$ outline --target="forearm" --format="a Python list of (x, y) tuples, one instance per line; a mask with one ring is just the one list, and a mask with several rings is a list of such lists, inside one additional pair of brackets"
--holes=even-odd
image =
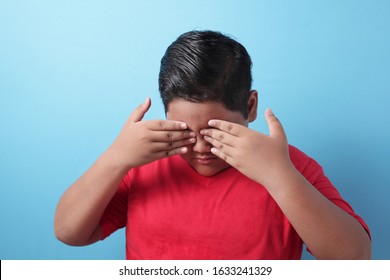
[(58, 239), (70, 245), (87, 245), (90, 241), (91, 237), (97, 228), (102, 215), (109, 202), (114, 195), (121, 181), (128, 170), (122, 166), (118, 166), (108, 150), (80, 177), (80, 178), (67, 189), (61, 198), (57, 206), (54, 223), (55, 233)]
[(300, 174), (291, 163), (290, 167), (286, 168), (271, 182), (267, 184), (266, 188), (278, 204), (297, 232), (315, 257), (319, 259), (367, 259), (371, 258), (371, 243), (367, 233), (358, 221), (329, 200), (325, 197)]
[(178, 121), (160, 120), (142, 121), (143, 116), (150, 109), (151, 101), (148, 97), (145, 102), (136, 108), (130, 116), (117, 138), (105, 153), (64, 193), (58, 204), (55, 216), (54, 226), (57, 238), (68, 244), (75, 245), (86, 245), (99, 239), (99, 230), (98, 225), (104, 211), (117, 190), (125, 174), (132, 168), (141, 166), (165, 157), (187, 152), (187, 145), (193, 144), (196, 134), (188, 130), (187, 124)]

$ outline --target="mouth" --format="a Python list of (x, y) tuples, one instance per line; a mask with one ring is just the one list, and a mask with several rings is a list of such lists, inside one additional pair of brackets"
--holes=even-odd
[(217, 160), (217, 157), (215, 156), (200, 156), (196, 157), (192, 160), (199, 164), (206, 165), (210, 164), (216, 160)]

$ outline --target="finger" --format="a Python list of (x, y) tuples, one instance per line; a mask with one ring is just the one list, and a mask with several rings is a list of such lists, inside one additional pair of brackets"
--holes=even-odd
[(286, 138), (286, 136), (283, 128), (282, 125), (278, 119), (274, 114), (271, 109), (267, 108), (265, 112), (265, 116), (269, 130), (270, 135), (271, 137), (280, 138)]
[(159, 142), (151, 143), (151, 145), (153, 145), (151, 149), (153, 153), (154, 152), (163, 152), (168, 151), (182, 147), (183, 147), (194, 144), (196, 141), (196, 139), (194, 138), (188, 138), (190, 139), (185, 139), (176, 141), (168, 142)]
[(201, 129), (200, 134), (204, 135), (204, 139), (209, 142), (214, 146), (216, 146), (216, 144), (234, 146), (237, 140), (237, 137), (223, 131), (216, 129)]
[(212, 147), (211, 149), (211, 153), (212, 153), (226, 162), (230, 165), (234, 167), (235, 166), (233, 158), (228, 155), (215, 147)]
[(132, 113), (129, 118), (129, 121), (132, 122), (138, 122), (142, 120), (145, 114), (149, 109), (151, 106), (151, 100), (148, 96), (144, 103), (138, 106)]
[(217, 128), (220, 130), (235, 136), (239, 136), (241, 129), (241, 125), (234, 123), (222, 120), (210, 120), (207, 124), (211, 127)]
[(162, 158), (169, 157), (175, 155), (183, 154), (188, 152), (188, 148), (186, 147), (179, 147), (169, 150), (161, 151), (156, 153), (157, 158)]
[(168, 120), (150, 120), (152, 121), (147, 121), (146, 124), (147, 128), (153, 131), (169, 131), (182, 130), (186, 130), (188, 127), (186, 123), (178, 121)]
[(169, 142), (181, 140), (191, 138), (195, 138), (197, 134), (192, 131), (188, 130), (182, 130), (178, 131), (172, 130), (174, 131), (153, 131), (153, 135), (151, 137), (151, 141), (156, 142)]
[(227, 156), (231, 156), (233, 153), (235, 148), (234, 147), (223, 142), (217, 140), (208, 136), (204, 136), (204, 139), (209, 143), (215, 148), (219, 151), (227, 155)]

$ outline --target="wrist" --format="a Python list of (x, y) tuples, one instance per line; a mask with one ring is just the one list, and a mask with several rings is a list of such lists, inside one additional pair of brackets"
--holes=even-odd
[(111, 170), (121, 173), (126, 174), (130, 169), (134, 168), (132, 166), (123, 159), (123, 153), (122, 153), (118, 151), (114, 148), (113, 147), (109, 147), (101, 156), (99, 159), (105, 166)]
[(267, 172), (267, 177), (263, 180), (263, 186), (270, 192), (274, 191), (275, 190), (281, 190), (289, 185), (292, 181), (301, 176), (301, 175), (290, 160), (289, 160), (271, 169)]

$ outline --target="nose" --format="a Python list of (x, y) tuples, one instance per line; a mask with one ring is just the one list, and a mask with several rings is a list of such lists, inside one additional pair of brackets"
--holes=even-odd
[(204, 141), (204, 136), (200, 134), (197, 134), (197, 138), (195, 143), (193, 146), (193, 151), (197, 153), (203, 154), (208, 153), (210, 153), (211, 147), (212, 147), (210, 143), (205, 140)]

